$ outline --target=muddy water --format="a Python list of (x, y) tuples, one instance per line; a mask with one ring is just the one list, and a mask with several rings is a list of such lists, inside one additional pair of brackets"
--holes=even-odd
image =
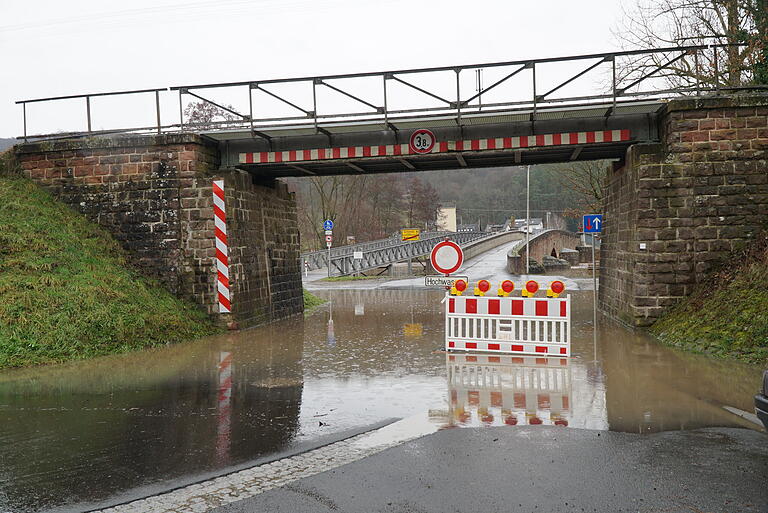
[(441, 293), (406, 291), (347, 291), (325, 292), (332, 302), (303, 319), (293, 319), (264, 328), (151, 351), (39, 369), (0, 372), (0, 512), (78, 511), (168, 488), (307, 444), (396, 417), (423, 416), (440, 428), (495, 425), (553, 425), (643, 433), (710, 426), (752, 426), (721, 407), (727, 405), (749, 411), (760, 376), (760, 368), (682, 353), (660, 346), (646, 337), (602, 322), (596, 332), (592, 330), (591, 293), (576, 293), (573, 329), (573, 356), (569, 360), (449, 355), (441, 353), (443, 321), (439, 305)]

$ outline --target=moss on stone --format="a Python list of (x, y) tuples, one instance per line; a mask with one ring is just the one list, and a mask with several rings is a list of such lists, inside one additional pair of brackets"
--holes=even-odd
[(764, 233), (741, 252), (729, 263), (698, 286), (692, 295), (684, 300), (654, 324), (651, 330), (661, 341), (669, 345), (697, 352), (723, 357), (731, 357), (755, 363), (768, 363), (768, 272), (768, 236)]

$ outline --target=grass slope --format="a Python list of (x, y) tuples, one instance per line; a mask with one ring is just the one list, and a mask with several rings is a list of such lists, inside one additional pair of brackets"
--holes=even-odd
[(108, 233), (59, 202), (28, 180), (3, 174), (0, 168), (0, 220), (4, 229), (0, 232), (0, 368), (39, 364), (86, 358), (189, 340), (219, 331), (209, 318), (194, 306), (174, 297), (154, 281), (143, 278), (126, 263), (126, 255)]
[(767, 363), (768, 357), (768, 234), (765, 234), (734, 260), (738, 263), (714, 274), (707, 284), (699, 286), (691, 296), (683, 301), (654, 325), (651, 330), (663, 342), (673, 346), (717, 356), (732, 357), (755, 363)]
[(303, 294), (304, 308), (307, 312), (316, 307), (325, 303), (325, 300), (313, 294), (305, 289), (303, 289)]

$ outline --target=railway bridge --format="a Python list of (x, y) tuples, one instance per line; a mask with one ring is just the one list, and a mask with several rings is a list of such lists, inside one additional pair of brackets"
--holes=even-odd
[[(465, 169), (469, 178), (474, 168), (607, 159), (615, 161), (606, 179), (604, 239), (602, 248), (600, 306), (611, 315), (633, 325), (648, 325), (703, 278), (710, 267), (757, 233), (768, 221), (768, 92), (764, 85), (747, 90), (721, 90), (700, 84), (672, 89), (664, 77), (670, 67), (683, 64), (697, 68), (711, 46), (686, 46), (647, 51), (620, 52), (446, 67), (196, 85), (21, 100), (25, 130), (15, 151), (26, 175), (110, 230), (147, 274), (158, 278), (174, 293), (194, 300), (210, 312), (244, 327), (301, 312), (301, 269), (295, 199), (280, 181), (281, 177)], [(92, 114), (102, 100), (145, 96), (150, 123), (126, 128), (93, 129)], [(63, 101), (82, 101), (84, 128), (75, 131), (42, 133), (30, 129), (48, 104)], [(191, 99), (213, 105), (222, 117), (197, 124), (184, 117), (184, 102)], [(430, 132), (430, 145), (413, 145), (410, 137), (423, 128)], [(633, 76), (620, 72), (633, 62), (648, 62)], [(178, 110), (169, 123), (167, 103), (178, 99)]]

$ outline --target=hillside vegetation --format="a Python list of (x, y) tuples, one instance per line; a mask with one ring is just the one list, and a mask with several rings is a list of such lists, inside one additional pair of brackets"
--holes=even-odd
[(108, 233), (56, 200), (32, 182), (14, 174), (8, 152), (0, 157), (0, 220), (4, 228), (0, 233), (0, 368), (73, 360), (185, 341), (219, 331), (207, 316), (193, 305), (175, 298), (157, 283), (142, 277), (127, 264), (125, 253)]
[(739, 255), (735, 255), (732, 262), (699, 286), (691, 296), (683, 301), (654, 325), (651, 330), (664, 342), (670, 345), (717, 356), (732, 357), (755, 363), (768, 363), (768, 269), (768, 233), (764, 233)]

